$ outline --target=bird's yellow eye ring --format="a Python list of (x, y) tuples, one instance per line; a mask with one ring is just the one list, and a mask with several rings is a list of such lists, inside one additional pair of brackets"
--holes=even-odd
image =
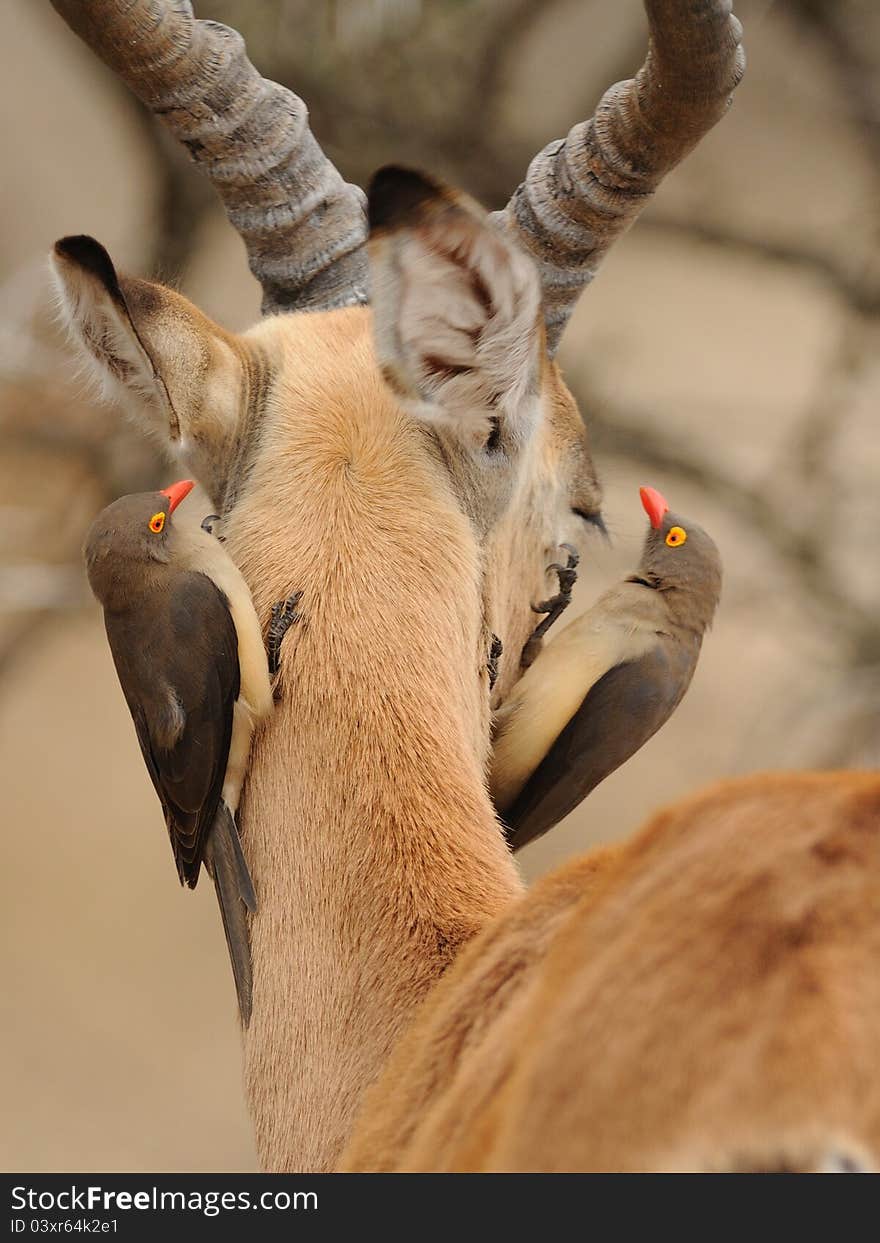
[(166, 514), (161, 511), (154, 514), (151, 518), (149, 524), (150, 530), (155, 533), (161, 533), (164, 527)]
[(673, 547), (678, 547), (685, 543), (688, 537), (686, 530), (679, 526), (672, 526), (667, 534), (665, 541), (668, 546)]

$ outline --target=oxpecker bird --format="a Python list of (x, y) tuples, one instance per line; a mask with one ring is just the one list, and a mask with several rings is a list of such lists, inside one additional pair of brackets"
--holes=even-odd
[(694, 674), (704, 634), (712, 621), (720, 597), (722, 565), (714, 542), (698, 525), (671, 512), (664, 498), (652, 487), (639, 491), (650, 524), (637, 571), (605, 594), (540, 653), (495, 715), (491, 791), (514, 850), (536, 839), (566, 816), (605, 778), (627, 760), (664, 724), (684, 696)]
[[(149, 774), (161, 802), (181, 883), (194, 889), (203, 862), (215, 884), (231, 960), (242, 1021), (248, 1024), (252, 1003), (252, 977), (246, 910), (255, 911), (256, 897), (240, 843), (235, 817), (255, 726), (270, 713), (273, 701), (267, 652), (249, 590), (241, 574), (218, 540), (205, 530), (174, 521), (174, 511), (194, 486), (186, 479), (162, 491), (125, 496), (101, 511), (87, 535), (85, 557), (90, 585), (104, 612), (105, 626), (115, 666)], [(272, 614), (276, 646), (295, 614), (288, 608)]]

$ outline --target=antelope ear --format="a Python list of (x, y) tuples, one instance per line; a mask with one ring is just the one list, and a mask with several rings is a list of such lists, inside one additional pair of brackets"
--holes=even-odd
[(169, 394), (132, 318), (109, 252), (94, 239), (85, 235), (61, 238), (55, 245), (50, 264), (64, 320), (82, 350), (106, 396), (133, 396), (149, 403), (159, 402), (169, 423), (174, 420)]
[(491, 434), (523, 434), (525, 423), (536, 416), (544, 333), (538, 279), (532, 260), (490, 223), (487, 214), (469, 198), (411, 170), (388, 166), (376, 173), (369, 191), (370, 257), (372, 294), (378, 359), (387, 382), (414, 416), (453, 432), (473, 447), (485, 445)]
[(240, 343), (212, 322), (185, 298), (162, 285), (118, 274), (106, 250), (90, 236), (74, 236), (57, 241), (50, 262), (63, 317), (93, 376), (98, 380), (105, 395), (125, 402), (172, 448), (191, 460), (193, 444), (198, 446), (192, 468), (206, 486), (211, 472), (210, 459), (221, 456), (237, 425), (241, 389), (244, 382)]

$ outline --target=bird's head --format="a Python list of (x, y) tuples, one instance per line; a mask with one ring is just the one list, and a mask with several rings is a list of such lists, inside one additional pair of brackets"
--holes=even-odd
[(702, 633), (711, 623), (720, 597), (722, 576), (721, 560), (717, 547), (709, 535), (697, 524), (671, 511), (664, 497), (655, 488), (643, 487), (640, 491), (641, 500), (650, 522), (638, 571), (633, 580), (665, 592), (675, 620)]
[(168, 563), (173, 551), (174, 531), (173, 512), (195, 485), (192, 480), (182, 480), (162, 490), (124, 496), (110, 504), (96, 517), (86, 537), (84, 553), (90, 584), (95, 595), (105, 606), (126, 584), (131, 585), (133, 575), (155, 563)]

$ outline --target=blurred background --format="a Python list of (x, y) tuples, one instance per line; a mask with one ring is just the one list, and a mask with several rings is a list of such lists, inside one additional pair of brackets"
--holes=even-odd
[[(193, 896), (177, 888), (165, 831), (80, 566), (80, 543), (91, 516), (114, 496), (169, 480), (168, 470), (116, 410), (95, 405), (53, 320), (44, 258), (58, 235), (88, 231), (105, 243), (119, 266), (174, 283), (229, 329), (246, 328), (258, 315), (259, 296), (239, 242), (209, 190), (153, 123), (42, 0), (2, 0), (0, 255), (0, 746), (6, 824), (2, 875), (3, 958), (0, 1165), (6, 1170), (250, 1170), (256, 1165), (242, 1098), (233, 992), (213, 895), (205, 884)], [(874, 0), (737, 0), (750, 63), (730, 114), (666, 184), (636, 227), (613, 251), (567, 330), (560, 360), (591, 430), (614, 542), (584, 559), (577, 611), (635, 563), (645, 526), (636, 487), (649, 482), (716, 536), (726, 563), (725, 597), (690, 694), (666, 728), (561, 826), (520, 858), (530, 878), (592, 843), (630, 833), (653, 808), (717, 777), (765, 768), (878, 764), (880, 445), (876, 424), (880, 374), (880, 12)], [(641, 4), (627, 0), (198, 0), (196, 12), (238, 27), (263, 75), (289, 84), (310, 103), (314, 133), (349, 180), (363, 182), (387, 160), (417, 164), (471, 191), (490, 207), (503, 206), (536, 150), (591, 112), (604, 87), (638, 69), (647, 43)]]

